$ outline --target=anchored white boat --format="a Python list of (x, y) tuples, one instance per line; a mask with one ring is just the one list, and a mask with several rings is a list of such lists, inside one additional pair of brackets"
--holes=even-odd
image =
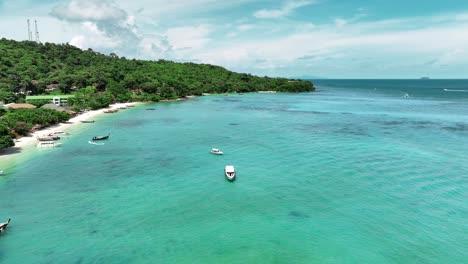
[(226, 178), (230, 181), (233, 181), (235, 179), (236, 175), (235, 171), (234, 166), (230, 165), (227, 165), (225, 168), (225, 174)]
[(52, 147), (56, 147), (61, 145), (63, 144), (58, 142), (52, 141), (40, 141), (36, 146), (36, 147), (45, 148)]
[(223, 155), (224, 154), (221, 150), (216, 148), (212, 148), (210, 152), (213, 154), (218, 155)]
[(69, 133), (62, 131), (56, 131), (51, 133), (50, 132), (49, 136), (65, 136), (69, 135)]

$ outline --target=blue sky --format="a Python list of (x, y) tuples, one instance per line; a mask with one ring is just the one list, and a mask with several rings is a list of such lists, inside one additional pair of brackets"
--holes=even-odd
[(418, 78), (425, 75), (434, 78), (468, 78), (468, 1), (454, 0), (445, 1), (359, 0), (293, 0), (277, 1), (255, 0), (192, 0), (188, 1), (146, 0), (50, 0), (42, 1), (20, 0), (0, 0), (0, 37), (18, 40), (27, 40), (27, 18), (38, 21), (41, 42), (68, 43), (84, 49), (91, 48), (106, 54), (114, 52), (121, 56), (152, 60), (164, 59), (221, 65), (231, 70), (259, 75), (280, 76), (320, 76), (330, 78)]

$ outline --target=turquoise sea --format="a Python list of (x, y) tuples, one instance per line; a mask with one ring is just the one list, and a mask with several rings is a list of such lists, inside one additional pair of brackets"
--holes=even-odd
[[(7, 173), (0, 176), (0, 222), (12, 217), (11, 225), (0, 237), (0, 263), (342, 263), (468, 263), (468, 80), (319, 80), (314, 82), (319, 91), (314, 93), (292, 94), (245, 94), (198, 97), (187, 101), (143, 105), (109, 115), (101, 115), (94, 124), (80, 124), (58, 149), (31, 149), (24, 161), (5, 168)], [(223, 175), (224, 165), (235, 165), (238, 176), (236, 182), (228, 182)], [(101, 146), (88, 144), (89, 138), (110, 132), (112, 136)], [(216, 156), (208, 153), (212, 147), (220, 148), (226, 155)], [(156, 111), (146, 111), (146, 107), (155, 107)]]

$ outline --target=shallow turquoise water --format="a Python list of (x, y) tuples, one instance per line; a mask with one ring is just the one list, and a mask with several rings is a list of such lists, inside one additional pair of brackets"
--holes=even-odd
[[(356, 81), (351, 87), (345, 81), (317, 81), (320, 92), (305, 94), (252, 94), (202, 97), (185, 102), (155, 104), (156, 111), (147, 111), (141, 106), (103, 117), (94, 124), (84, 125), (57, 149), (37, 150), (27, 161), (10, 169), (8, 174), (0, 178), (0, 218), (13, 217), (10, 228), (0, 236), (0, 263), (462, 263), (467, 261), (468, 229), (468, 136), (468, 93), (444, 94), (443, 87), (461, 88), (452, 84), (413, 87), (406, 82), (398, 83), (398, 89), (382, 81), (370, 84)], [(239, 178), (233, 183), (226, 181), (223, 174), (224, 165), (236, 166)], [(109, 133), (112, 137), (102, 147), (88, 144), (90, 137)], [(210, 147), (217, 147), (226, 152), (224, 156), (209, 155)]]

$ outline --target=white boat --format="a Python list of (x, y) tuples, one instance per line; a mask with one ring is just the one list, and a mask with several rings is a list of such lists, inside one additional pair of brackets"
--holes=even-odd
[(41, 141), (35, 146), (38, 147), (44, 148), (51, 147), (56, 147), (61, 145), (63, 144), (58, 142), (52, 141)]
[(212, 148), (210, 152), (213, 154), (218, 155), (223, 155), (224, 154), (221, 150), (216, 148)]
[(56, 131), (51, 133), (48, 135), (63, 136), (69, 135), (69, 133), (62, 131)]
[(234, 166), (230, 165), (227, 165), (225, 168), (225, 174), (226, 178), (230, 181), (233, 181), (235, 179), (236, 175), (235, 171)]

